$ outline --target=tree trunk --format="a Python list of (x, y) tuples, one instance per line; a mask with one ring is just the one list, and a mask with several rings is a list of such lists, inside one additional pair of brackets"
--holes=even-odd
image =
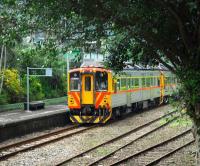
[(196, 115), (193, 119), (193, 134), (195, 139), (196, 147), (196, 165), (199, 166), (200, 166), (200, 103), (197, 103), (195, 106), (195, 115)]
[(0, 63), (0, 74), (1, 72), (1, 68), (3, 60), (3, 55), (4, 45), (2, 45), (1, 48)]
[[(4, 47), (4, 61), (3, 65), (5, 65), (3, 67), (1, 80), (0, 89), (0, 94), (1, 94), (3, 86), (4, 78), (4, 73), (6, 68), (7, 58), (7, 54), (6, 47)], [(3, 62), (3, 57), (2, 60)]]
[[(1, 74), (2, 70), (3, 56), (4, 49), (4, 45), (2, 45), (1, 48), (0, 63), (0, 78), (2, 81), (3, 75), (1, 77), (2, 72)], [(1, 95), (2, 88), (0, 86), (0, 93)], [(1, 81), (0, 83), (1, 85)]]

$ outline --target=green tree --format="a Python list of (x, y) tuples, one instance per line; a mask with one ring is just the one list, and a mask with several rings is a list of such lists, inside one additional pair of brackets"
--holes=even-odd
[[(30, 92), (30, 101), (34, 101), (44, 99), (43, 87), (42, 86), (40, 79), (36, 77), (30, 77), (29, 83), (30, 87), (29, 94)], [(26, 92), (26, 75), (23, 79), (23, 82), (24, 92)]]
[[(200, 74), (200, 1), (194, 0), (181, 1), (175, 0), (156, 0), (150, 1), (146, 0), (114, 1), (101, 1), (97, 0), (92, 2), (84, 0), (82, 1), (77, 1), (75, 9), (76, 13), (92, 21), (101, 22), (102, 25), (106, 25), (110, 23), (115, 37), (113, 44), (110, 48), (111, 55), (108, 59), (109, 65), (117, 70), (122, 69), (122, 64), (131, 58), (134, 63), (140, 61), (144, 63), (162, 63), (178, 76), (181, 82), (182, 90), (182, 101), (184, 101), (187, 112), (193, 120), (195, 137), (198, 149), (197, 151), (198, 159), (197, 165), (200, 165), (199, 152), (200, 154)], [(103, 31), (106, 26), (103, 26), (102, 32)]]
[[(45, 98), (50, 98), (63, 96), (66, 92), (64, 94), (64, 83), (66, 87), (67, 86), (66, 82), (63, 78), (63, 75), (65, 75), (66, 69), (66, 63), (63, 59), (63, 54), (62, 50), (59, 49), (53, 41), (46, 41), (41, 45), (36, 45), (32, 47), (24, 48), (19, 48), (17, 54), (20, 55), (19, 70), (22, 77), (26, 77), (26, 72), (27, 67), (38, 68), (44, 67), (49, 67), (53, 69), (53, 76), (51, 77), (39, 77), (34, 81), (33, 82), (33, 87), (31, 86), (32, 89), (36, 88), (39, 86), (35, 87), (36, 83), (39, 83), (41, 87), (39, 91), (38, 92), (40, 97), (33, 97), (34, 100)], [(37, 72), (34, 74), (39, 74), (39, 72), (43, 72), (44, 70), (39, 71), (31, 70), (30, 73)], [(24, 80), (24, 85), (25, 87), (26, 83)], [(30, 83), (31, 85), (31, 80)]]

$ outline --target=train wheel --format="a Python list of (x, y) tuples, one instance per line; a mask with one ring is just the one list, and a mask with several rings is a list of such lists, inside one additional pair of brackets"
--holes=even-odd
[(122, 115), (120, 111), (120, 108), (115, 108), (113, 111), (113, 116), (112, 114), (113, 119), (117, 119), (121, 118)]
[(143, 109), (143, 102), (138, 102), (138, 111), (142, 111)]
[(165, 96), (163, 100), (164, 105), (165, 104), (168, 104), (169, 102), (169, 97), (167, 96)]
[(134, 112), (138, 111), (137, 110), (137, 106), (136, 103), (133, 103), (131, 107), (131, 111)]

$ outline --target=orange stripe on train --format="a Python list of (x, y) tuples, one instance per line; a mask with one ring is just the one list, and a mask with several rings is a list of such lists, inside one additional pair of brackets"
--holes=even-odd
[(80, 107), (80, 99), (79, 94), (77, 98), (77, 92), (71, 92), (70, 95), (72, 95), (77, 105)]
[(117, 92), (117, 94), (120, 93), (133, 92), (145, 90), (149, 90), (159, 88), (159, 89), (162, 87), (158, 86), (152, 86), (154, 87), (149, 87), (139, 88), (128, 90), (122, 90), (115, 92), (114, 91), (115, 95)]
[(108, 92), (98, 92), (97, 95), (98, 96), (96, 100), (95, 108), (97, 109), (102, 101), (105, 95), (109, 95), (112, 93)]
[(96, 102), (98, 100), (101, 95), (101, 92), (96, 92)]
[(100, 96), (98, 99), (99, 100), (96, 100), (95, 108), (98, 108), (99, 104), (102, 102), (103, 98), (105, 95), (104, 93), (100, 93), (99, 97)]

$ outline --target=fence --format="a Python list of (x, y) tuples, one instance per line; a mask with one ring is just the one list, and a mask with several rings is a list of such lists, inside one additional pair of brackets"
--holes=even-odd
[[(15, 110), (20, 109), (24, 109), (24, 103), (16, 103), (14, 104), (0, 105), (0, 111)], [(49, 99), (41, 100), (44, 101), (45, 105), (52, 105), (57, 104), (66, 103), (67, 97), (68, 96), (64, 96), (64, 97)]]

